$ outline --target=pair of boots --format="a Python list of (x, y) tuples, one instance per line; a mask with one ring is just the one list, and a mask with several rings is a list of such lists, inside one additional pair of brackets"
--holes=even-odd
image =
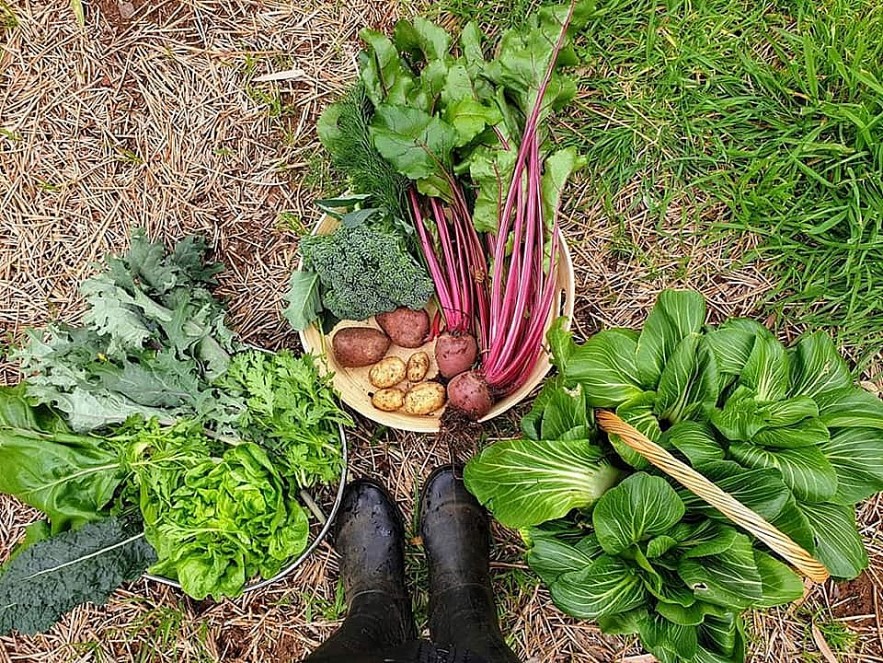
[(346, 488), (336, 526), (335, 546), (340, 556), (340, 570), (349, 611), (341, 627), (303, 663), (378, 663), (382, 662), (457, 663), (518, 663), (518, 659), (505, 643), (500, 629), (489, 576), (490, 535), (486, 512), (468, 492), (452, 466), (436, 469), (428, 480), (420, 500), (421, 533), (429, 566), (429, 629), (433, 643), (418, 640), (405, 583), (403, 516), (383, 486), (366, 479), (356, 480)]

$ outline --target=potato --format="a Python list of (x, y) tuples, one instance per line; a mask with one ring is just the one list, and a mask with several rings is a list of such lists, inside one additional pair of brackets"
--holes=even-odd
[(391, 387), (401, 382), (405, 379), (407, 371), (405, 362), (399, 357), (391, 356), (383, 359), (379, 362), (372, 366), (369, 372), (369, 380), (374, 387), (383, 388)]
[(436, 362), (442, 375), (446, 378), (451, 378), (471, 368), (477, 358), (478, 350), (475, 338), (469, 334), (461, 334), (455, 335), (445, 332), (439, 336), (436, 342), (435, 351)]
[(391, 343), (389, 337), (381, 331), (370, 327), (347, 327), (336, 332), (332, 339), (332, 346), (335, 358), (340, 365), (346, 367), (360, 367), (372, 365), (381, 360), (389, 349)]
[(430, 365), (430, 357), (426, 352), (421, 351), (411, 355), (408, 360), (407, 365), (407, 378), (409, 382), (417, 383), (423, 380), (427, 375)]
[(390, 312), (379, 313), (375, 317), (376, 321), (396, 346), (408, 348), (417, 348), (425, 343), (430, 331), (430, 323), (428, 313), (424, 310), (414, 310), (404, 307), (400, 307)]
[(423, 382), (414, 386), (405, 394), (403, 410), (408, 414), (417, 415), (427, 415), (443, 407), (445, 403), (445, 390), (444, 386), (436, 382)]
[(393, 412), (401, 409), (404, 403), (405, 394), (400, 389), (392, 388), (386, 388), (376, 391), (371, 399), (372, 405), (377, 409), (387, 412)]

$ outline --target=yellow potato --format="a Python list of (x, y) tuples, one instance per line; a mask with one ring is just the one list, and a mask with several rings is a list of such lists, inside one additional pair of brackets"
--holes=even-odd
[(424, 382), (414, 386), (405, 394), (403, 410), (408, 414), (417, 415), (427, 415), (443, 407), (445, 403), (445, 389), (443, 385), (435, 382)]
[(396, 411), (402, 408), (404, 401), (404, 394), (401, 390), (394, 388), (387, 388), (376, 391), (371, 400), (373, 406), (378, 409), (387, 412), (391, 412)]
[(425, 378), (430, 366), (430, 360), (429, 355), (425, 352), (421, 351), (411, 355), (407, 363), (407, 378), (409, 382), (416, 383), (421, 381)]
[(391, 356), (383, 359), (370, 368), (369, 375), (369, 380), (374, 387), (383, 388), (391, 387), (401, 382), (405, 379), (407, 371), (405, 362), (399, 357)]

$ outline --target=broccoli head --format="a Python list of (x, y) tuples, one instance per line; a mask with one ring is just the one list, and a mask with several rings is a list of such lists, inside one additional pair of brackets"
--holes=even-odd
[(373, 227), (364, 223), (353, 226), (343, 223), (332, 234), (306, 236), (301, 239), (300, 250), (304, 260), (304, 268), (318, 274), (322, 287), (322, 306), (339, 319), (362, 320), (381, 312), (392, 310), (399, 306), (417, 309), (423, 308), (434, 293), (434, 286), (426, 270), (408, 251), (402, 237), (394, 231)]

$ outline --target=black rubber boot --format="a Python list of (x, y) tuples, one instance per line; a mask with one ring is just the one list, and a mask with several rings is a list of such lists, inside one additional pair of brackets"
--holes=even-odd
[(382, 660), (382, 653), (417, 637), (404, 577), (404, 528), (401, 514), (393, 499), (383, 487), (371, 480), (358, 479), (346, 487), (335, 529), (335, 547), (340, 557), (340, 571), (348, 607), (347, 616), (338, 630), (304, 661), (311, 663), (352, 663), (356, 661)]
[(433, 642), (442, 647), (451, 647), (476, 654), (487, 663), (518, 663), (518, 659), (505, 642), (501, 633), (489, 575), (490, 531), (486, 512), (469, 492), (459, 477), (463, 473), (449, 465), (435, 470), (428, 479), (421, 498), (421, 531), (429, 568), (429, 628)]

